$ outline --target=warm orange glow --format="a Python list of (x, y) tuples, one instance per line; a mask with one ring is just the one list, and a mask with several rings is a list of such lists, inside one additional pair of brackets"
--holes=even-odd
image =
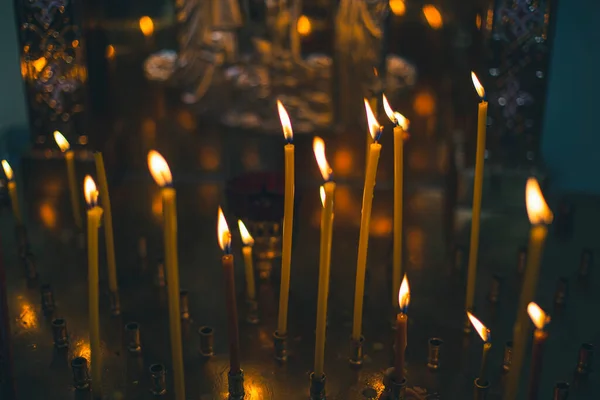
[(40, 57), (40, 58), (31, 62), (31, 63), (36, 71), (38, 73), (39, 73), (44, 69), (47, 64), (47, 61), (45, 57)]
[(288, 114), (285, 108), (281, 102), (277, 99), (277, 105), (280, 119), (283, 130), (284, 138), (285, 136), (286, 141), (291, 142), (293, 139), (293, 132), (290, 119)]
[(399, 126), (404, 130), (408, 130), (409, 125), (409, 121), (402, 114), (393, 111), (385, 95), (383, 95), (383, 106), (386, 113), (391, 122)]
[(429, 116), (433, 115), (436, 109), (436, 102), (434, 96), (428, 91), (420, 91), (416, 96), (413, 103), (413, 107), (416, 113), (421, 116)]
[(144, 16), (140, 18), (139, 23), (140, 30), (142, 31), (143, 35), (147, 37), (151, 36), (154, 32), (154, 24), (152, 19), (148, 16)]
[(86, 175), (84, 179), (84, 196), (87, 204), (91, 207), (97, 205), (98, 197), (99, 193), (97, 189), (96, 185), (93, 179), (90, 175)]
[(479, 97), (482, 99), (485, 97), (485, 91), (479, 80), (474, 72), (471, 72), (471, 75), (474, 86), (477, 92)]
[(56, 227), (57, 219), (57, 214), (55, 208), (51, 204), (47, 203), (42, 203), (40, 206), (39, 213), (42, 224), (47, 228), (52, 229)]
[(476, 21), (475, 23), (478, 30), (481, 28), (482, 20), (481, 16), (480, 14), (476, 14)]
[(267, 396), (263, 396), (263, 389), (257, 384), (253, 382), (249, 382), (244, 385), (245, 390), (246, 394), (246, 397), (250, 399), (262, 399), (266, 397)]
[(7, 179), (10, 181), (12, 181), (13, 177), (13, 171), (10, 165), (7, 160), (3, 160), (1, 161), (2, 167), (3, 169)]
[(490, 330), (484, 325), (474, 316), (469, 312), (467, 310), (467, 314), (469, 319), (473, 326), (480, 336), (484, 342), (488, 342), (490, 338)]
[(543, 330), (546, 324), (550, 323), (550, 318), (535, 302), (530, 302), (528, 305), (527, 310), (530, 317), (537, 329)]
[(410, 290), (408, 280), (406, 275), (404, 275), (399, 291), (398, 298), (400, 310), (406, 310), (409, 304), (410, 300)]
[(325, 145), (323, 139), (319, 137), (315, 137), (313, 141), (313, 149), (315, 157), (324, 180), (327, 181), (331, 178), (332, 171), (326, 158), (325, 151)]
[(324, 186), (320, 186), (320, 196), (321, 202), (323, 207), (325, 207), (326, 194), (325, 191)]
[(155, 181), (159, 186), (163, 187), (172, 183), (172, 177), (169, 166), (166, 161), (161, 154), (154, 150), (152, 150), (148, 153), (147, 160), (149, 169), (152, 176)]
[[(393, 221), (391, 217), (384, 215), (373, 215), (371, 219), (369, 230), (370, 236), (375, 237), (388, 237), (391, 233), (393, 229)], [(337, 193), (336, 196), (337, 199)]]
[(527, 211), (530, 222), (533, 225), (542, 224), (550, 224), (553, 220), (553, 213), (549, 208), (542, 194), (538, 181), (534, 178), (528, 178), (526, 185), (526, 203)]
[(91, 349), (89, 343), (85, 342), (83, 339), (79, 339), (75, 344), (74, 352), (73, 353), (74, 357), (82, 357), (88, 360), (89, 362), (91, 359)]
[(109, 44), (110, 45), (107, 45), (105, 52), (105, 57), (110, 60), (114, 59), (116, 54), (116, 51), (114, 46)]
[(393, 14), (397, 16), (401, 16), (405, 14), (406, 10), (406, 6), (405, 5), (404, 0), (389, 0), (389, 5), (391, 10)]
[(219, 244), (222, 250), (228, 253), (231, 242), (231, 236), (226, 220), (222, 211), (221, 206), (218, 209), (218, 238)]
[(70, 145), (69, 143), (62, 133), (58, 131), (54, 131), (54, 138), (61, 151), (64, 152), (70, 149)]
[(220, 164), (220, 155), (219, 150), (215, 147), (211, 145), (201, 147), (199, 154), (199, 160), (201, 167), (207, 170), (212, 171), (217, 170)]
[(162, 194), (158, 190), (157, 192), (153, 194), (151, 204), (151, 211), (157, 222), (162, 222), (163, 218), (163, 205)]
[(422, 9), (426, 19), (428, 23), (432, 29), (439, 29), (443, 27), (443, 21), (442, 16), (439, 10), (433, 5), (427, 4), (429, 5), (424, 5)]
[(38, 324), (36, 312), (34, 307), (30, 303), (23, 302), (21, 305), (21, 311), (19, 317), (20, 322), (23, 328), (28, 329), (32, 329), (36, 328)]
[(253, 238), (247, 229), (244, 223), (240, 220), (238, 220), (238, 224), (243, 244), (246, 246), (251, 246), (255, 243)]
[(298, 20), (297, 23), (297, 32), (302, 36), (306, 36), (310, 34), (312, 30), (312, 25), (310, 20), (307, 16), (303, 15), (301, 15)]
[(381, 131), (381, 127), (376, 118), (371, 108), (369, 101), (364, 97), (364, 101), (367, 118), (368, 124), (368, 128), (372, 138), (377, 141), (379, 135)]

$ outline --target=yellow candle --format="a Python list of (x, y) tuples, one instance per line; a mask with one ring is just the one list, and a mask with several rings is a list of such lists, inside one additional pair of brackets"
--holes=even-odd
[(521, 369), (528, 337), (527, 305), (533, 301), (538, 281), (539, 272), (544, 245), (547, 234), (547, 225), (553, 221), (553, 215), (546, 203), (536, 178), (529, 178), (526, 185), (526, 200), (528, 217), (532, 225), (530, 233), (527, 262), (525, 274), (523, 281), (517, 312), (517, 316), (513, 331), (513, 357), (505, 393), (505, 399), (513, 399), (517, 397)]
[(74, 154), (72, 150), (70, 150), (70, 145), (66, 138), (59, 131), (55, 131), (54, 136), (55, 140), (61, 151), (65, 154), (68, 182), (71, 200), (73, 216), (76, 227), (82, 229), (82, 224), (80, 206), (77, 185), (74, 158)]
[(384, 94), (383, 97), (383, 107), (390, 120), (395, 124), (394, 131), (394, 196), (393, 219), (393, 248), (392, 305), (395, 307), (397, 303), (397, 294), (399, 291), (403, 274), (402, 265), (403, 212), (403, 174), (404, 152), (404, 142), (409, 122), (402, 114), (393, 111), (390, 106)]
[(318, 299), (317, 308), (314, 371), (315, 376), (319, 377), (323, 375), (324, 371), (324, 360), (326, 333), (327, 317), (327, 307), (329, 287), (331, 251), (333, 224), (333, 211), (334, 203), (335, 183), (331, 181), (331, 170), (326, 159), (324, 142), (321, 138), (316, 137), (313, 142), (313, 147), (316, 158), (323, 176), (326, 181), (322, 187), (322, 194), (321, 199), (323, 204), (323, 208), (321, 216), (321, 227), (320, 248), (319, 271)]
[(482, 353), (480, 372), (478, 378), (480, 385), (487, 385), (487, 376), (486, 372), (487, 368), (489, 351), (490, 351), (492, 346), (490, 342), (490, 330), (484, 325), (473, 315), (467, 311), (468, 318), (473, 326), (480, 336), (484, 343)]
[(98, 231), (103, 213), (103, 209), (97, 205), (98, 192), (95, 183), (89, 175), (84, 179), (84, 194), (88, 205), (87, 218), (87, 242), (88, 264), (88, 292), (89, 298), (88, 303), (90, 346), (91, 352), (92, 388), (95, 397), (101, 397), (102, 377), (102, 364), (100, 346), (99, 292), (98, 251)]
[(359, 340), (361, 335), (364, 290), (367, 256), (369, 231), (373, 194), (375, 183), (377, 169), (381, 146), (378, 141), (382, 128), (378, 123), (374, 116), (367, 100), (364, 100), (370, 129), (374, 141), (370, 146), (363, 192), (361, 221), (359, 237), (356, 278), (354, 306), (354, 315), (352, 335), (352, 339)]
[(472, 71), (471, 76), (477, 92), (481, 100), (478, 109), (478, 119), (477, 140), (476, 159), (473, 190), (472, 219), (469, 255), (466, 300), (466, 311), (472, 310), (473, 306), (475, 291), (477, 263), (479, 240), (481, 207), (484, 169), (487, 112), (488, 104), (485, 100), (485, 92), (483, 87), (478, 80), (475, 74)]
[(548, 333), (544, 330), (545, 326), (550, 322), (550, 318), (536, 303), (532, 302), (528, 304), (527, 311), (532, 321), (536, 327), (534, 334), (530, 372), (528, 395), (528, 399), (537, 400), (543, 362), (543, 350), (544, 344), (548, 338)]
[(103, 157), (101, 152), (95, 152), (94, 154), (97, 176), (100, 188), (100, 195), (104, 209), (104, 227), (107, 262), (109, 290), (112, 292), (117, 292), (118, 288), (115, 256), (114, 241), (112, 218), (111, 206), (106, 175), (104, 166)]
[(157, 152), (153, 150), (148, 153), (148, 166), (155, 181), (160, 186), (163, 204), (164, 232), (165, 263), (166, 267), (169, 310), (170, 333), (173, 376), (176, 400), (185, 400), (185, 393), (184, 370), (182, 350), (180, 307), (179, 301), (180, 295), (177, 244), (177, 224), (176, 201), (176, 191), (171, 187), (172, 179), (169, 167), (164, 158)]
[(250, 300), (256, 300), (256, 293), (254, 272), (253, 263), (252, 247), (254, 243), (254, 240), (241, 220), (238, 220), (238, 225), (241, 233), (242, 241), (244, 245), (242, 249), (245, 267), (246, 282), (247, 292), (247, 298)]
[(278, 324), (277, 331), (280, 336), (285, 336), (287, 332), (288, 308), (291, 265), (293, 219), (295, 190), (294, 187), (295, 175), (294, 156), (293, 133), (289, 117), (282, 103), (278, 99), (277, 104), (284, 135), (287, 142), (284, 148), (285, 160), (284, 216), (283, 227), (282, 250), (282, 260), (280, 290), (279, 309)]
[(12, 169), (10, 165), (6, 160), (2, 160), (2, 166), (4, 170), (6, 177), (8, 181), (8, 186), (9, 194), (11, 201), (11, 205), (16, 224), (21, 226), (23, 223), (21, 214), (17, 188), (16, 183), (14, 180), (14, 174)]

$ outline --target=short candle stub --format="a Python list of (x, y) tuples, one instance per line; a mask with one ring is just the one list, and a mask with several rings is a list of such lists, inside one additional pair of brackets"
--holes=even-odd
[(561, 307), (565, 304), (567, 295), (568, 293), (568, 279), (565, 277), (561, 277), (558, 281), (556, 289), (554, 298), (554, 302), (556, 307)]
[(503, 372), (508, 372), (510, 369), (512, 364), (513, 352), (513, 342), (508, 340), (505, 344), (504, 349), (502, 367)]
[(246, 321), (250, 324), (254, 325), (258, 324), (260, 320), (258, 314), (258, 303), (256, 300), (252, 299), (247, 299), (246, 302), (247, 309), (246, 312)]
[(482, 381), (478, 378), (477, 377), (474, 381), (474, 400), (486, 400), (489, 390), (489, 381), (486, 380)]
[(593, 253), (591, 249), (585, 248), (582, 250), (579, 268), (579, 277), (580, 279), (588, 277), (591, 268), (593, 263)]
[(362, 365), (363, 359), (363, 347), (365, 339), (363, 335), (357, 340), (351, 338), (351, 351), (349, 359), (349, 363), (354, 366), (358, 366)]
[(134, 354), (138, 354), (141, 352), (140, 329), (140, 325), (136, 322), (130, 322), (125, 325), (126, 338), (127, 342), (127, 348), (130, 353)]
[(200, 349), (199, 351), (202, 356), (207, 358), (214, 356), (214, 331), (212, 327), (204, 326), (199, 328), (198, 332), (200, 339)]
[(111, 314), (113, 316), (118, 316), (121, 314), (120, 303), (120, 299), (118, 291), (110, 291), (109, 295)]
[(151, 376), (151, 388), (150, 390), (153, 395), (158, 396), (164, 395), (166, 392), (166, 373), (164, 365), (160, 364), (153, 364), (149, 367), (149, 371)]
[(156, 286), (161, 287), (165, 287), (167, 283), (166, 281), (165, 268), (164, 260), (163, 259), (159, 259), (158, 261), (156, 275), (155, 280)]
[(273, 335), (274, 342), (275, 358), (278, 362), (283, 362), (287, 361), (288, 356), (287, 347), (287, 335), (280, 335), (278, 331), (275, 331)]
[(583, 375), (588, 374), (591, 370), (593, 361), (593, 357), (594, 347), (591, 343), (583, 343), (580, 348), (578, 355), (578, 361), (576, 371), (578, 374)]
[(189, 309), (189, 294), (188, 290), (182, 289), (180, 291), (180, 309), (181, 319), (184, 320), (189, 320), (190, 316)]
[(68, 347), (68, 337), (66, 320), (62, 318), (56, 318), (51, 322), (54, 342), (55, 347), (60, 349)]
[(37, 280), (38, 276), (35, 257), (31, 251), (27, 251), (25, 255), (22, 259), (23, 264), (25, 271), (26, 277), (28, 281), (33, 281)]
[(310, 400), (326, 400), (326, 378), (325, 374), (321, 375), (320, 377), (315, 375), (314, 371), (310, 376)]
[(45, 316), (49, 316), (53, 314), (55, 310), (55, 304), (53, 292), (51, 286), (48, 284), (43, 284), (40, 289), (41, 297), (41, 301), (43, 313)]
[(78, 390), (88, 390), (90, 386), (90, 380), (88, 366), (88, 360), (83, 357), (75, 357), (71, 362), (72, 371), (73, 375), (73, 381), (74, 387)]
[(522, 246), (518, 248), (517, 259), (517, 272), (520, 277), (524, 274), (526, 268), (527, 260), (528, 249), (526, 246)]
[(443, 343), (443, 340), (439, 338), (430, 338), (428, 345), (428, 361), (427, 366), (430, 370), (434, 371), (439, 369), (440, 363), (440, 353), (441, 347)]
[(242, 370), (238, 371), (240, 372), (235, 373), (231, 373), (231, 370), (228, 374), (228, 380), (229, 400), (240, 400), (244, 399), (245, 395), (244, 384), (244, 375)]
[(569, 388), (570, 386), (568, 382), (560, 381), (555, 384), (555, 385), (553, 393), (553, 400), (567, 400), (568, 398), (569, 392)]
[(495, 274), (494, 274), (492, 278), (490, 289), (488, 296), (488, 299), (491, 304), (497, 304), (499, 300), (500, 293), (502, 281), (501, 277)]

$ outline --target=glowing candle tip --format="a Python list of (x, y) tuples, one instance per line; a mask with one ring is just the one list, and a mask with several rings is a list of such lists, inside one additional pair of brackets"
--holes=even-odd
[(485, 91), (478, 78), (474, 72), (471, 72), (471, 77), (475, 88), (480, 99), (483, 100), (485, 99)]
[(84, 179), (84, 195), (87, 205), (91, 208), (96, 206), (98, 202), (98, 197), (99, 193), (96, 185), (94, 179), (90, 175), (86, 175)]
[(382, 133), (382, 126), (378, 122), (372, 110), (368, 100), (364, 97), (364, 102), (367, 118), (368, 123), (369, 131), (374, 141), (378, 141)]
[(528, 178), (526, 185), (526, 204), (528, 217), (532, 225), (543, 224), (550, 224), (553, 220), (553, 214), (546, 202), (541, 191), (538, 181), (534, 178)]
[(160, 186), (163, 187), (171, 185), (172, 181), (172, 177), (170, 169), (166, 161), (162, 155), (155, 150), (151, 150), (148, 154), (147, 159), (148, 166), (151, 174), (156, 183)]
[(243, 222), (244, 221), (238, 220), (238, 224), (243, 244), (246, 246), (251, 246), (254, 244), (254, 240)]
[(325, 144), (322, 138), (316, 136), (313, 141), (313, 151), (320, 170), (324, 180), (329, 181), (332, 175), (332, 171), (326, 158), (325, 151)]
[(55, 140), (61, 151), (62, 152), (64, 152), (70, 149), (70, 145), (68, 141), (61, 132), (57, 131), (54, 131), (53, 135)]
[(406, 275), (404, 275), (399, 291), (398, 297), (399, 305), (401, 312), (406, 313), (408, 306), (410, 302), (410, 289), (408, 280)]
[(550, 317), (534, 302), (529, 302), (527, 309), (528, 314), (533, 322), (537, 329), (543, 330), (545, 326), (550, 322)]
[(478, 333), (481, 338), (484, 342), (489, 342), (491, 336), (490, 334), (490, 330), (477, 319), (474, 315), (467, 311), (467, 314), (470, 321), (473, 326)]
[(14, 176), (13, 171), (10, 165), (7, 160), (2, 160), (2, 167), (8, 180), (8, 181), (12, 181)]
[(287, 142), (290, 143), (293, 141), (293, 132), (290, 119), (288, 113), (283, 105), (280, 100), (277, 100), (278, 111), (282, 127), (284, 136)]
[(219, 245), (226, 255), (231, 253), (231, 235), (225, 218), (221, 206), (218, 209), (218, 224), (217, 229)]

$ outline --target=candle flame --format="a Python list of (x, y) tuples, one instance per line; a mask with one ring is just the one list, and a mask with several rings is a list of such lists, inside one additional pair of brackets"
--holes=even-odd
[(64, 152), (70, 149), (70, 145), (69, 143), (62, 133), (58, 131), (54, 131), (54, 138), (61, 151)]
[(302, 15), (298, 18), (297, 25), (297, 32), (302, 36), (306, 36), (310, 34), (312, 30), (312, 24), (310, 20), (307, 16), (303, 15)]
[(408, 130), (409, 125), (409, 121), (402, 114), (393, 111), (384, 93), (383, 98), (383, 106), (386, 113), (391, 122), (399, 126), (404, 130)]
[(2, 163), (2, 167), (9, 182), (13, 180), (13, 171), (10, 165), (7, 160), (2, 160), (1, 163)]
[(241, 220), (238, 220), (238, 224), (243, 244), (246, 246), (251, 246), (254, 244), (254, 240), (245, 225)]
[(321, 185), (320, 188), (320, 196), (321, 202), (323, 207), (325, 207), (326, 194), (325, 191), (324, 186)]
[(550, 321), (550, 317), (534, 302), (530, 302), (527, 307), (527, 311), (530, 317), (536, 328), (542, 330)]
[(486, 98), (485, 97), (485, 92), (484, 88), (481, 84), (478, 78), (474, 72), (472, 70), (471, 75), (471, 77), (475, 88), (479, 97), (482, 99)]
[(546, 202), (541, 191), (538, 181), (534, 178), (528, 178), (526, 186), (526, 203), (527, 211), (530, 222), (532, 225), (541, 224), (550, 224), (553, 220), (553, 214)]
[(398, 298), (400, 310), (404, 313), (409, 304), (410, 300), (410, 290), (408, 280), (406, 275), (404, 275), (399, 291)]
[(277, 100), (277, 105), (280, 119), (283, 130), (284, 137), (288, 142), (292, 142), (293, 138), (293, 132), (290, 119), (288, 113), (283, 105), (280, 100)]
[(166, 161), (162, 155), (155, 150), (151, 150), (148, 154), (147, 159), (148, 166), (151, 174), (156, 183), (160, 186), (163, 187), (172, 183), (172, 177), (170, 169)]
[(368, 100), (364, 97), (364, 102), (366, 111), (369, 130), (373, 140), (377, 141), (381, 133), (381, 127), (376, 118), (372, 110)]
[(218, 238), (219, 244), (222, 250), (228, 255), (230, 251), (231, 241), (231, 235), (225, 218), (221, 206), (218, 209)]
[(327, 181), (331, 178), (332, 171), (326, 158), (325, 151), (325, 144), (322, 138), (316, 136), (313, 141), (313, 149), (315, 157), (324, 180)]
[(84, 196), (87, 203), (89, 207), (93, 207), (97, 205), (98, 197), (98, 191), (95, 183), (93, 179), (90, 175), (86, 175), (84, 179)]
[(154, 24), (152, 19), (148, 16), (142, 16), (139, 21), (139, 25), (140, 29), (144, 36), (148, 37), (152, 35), (154, 31)]
[(431, 28), (436, 30), (443, 27), (443, 19), (441, 14), (439, 10), (435, 6), (430, 4), (427, 4), (423, 6), (422, 10), (427, 21)]
[(484, 342), (488, 342), (490, 338), (490, 330), (484, 325), (474, 316), (469, 312), (467, 310), (467, 314), (469, 319), (473, 326), (480, 336)]

